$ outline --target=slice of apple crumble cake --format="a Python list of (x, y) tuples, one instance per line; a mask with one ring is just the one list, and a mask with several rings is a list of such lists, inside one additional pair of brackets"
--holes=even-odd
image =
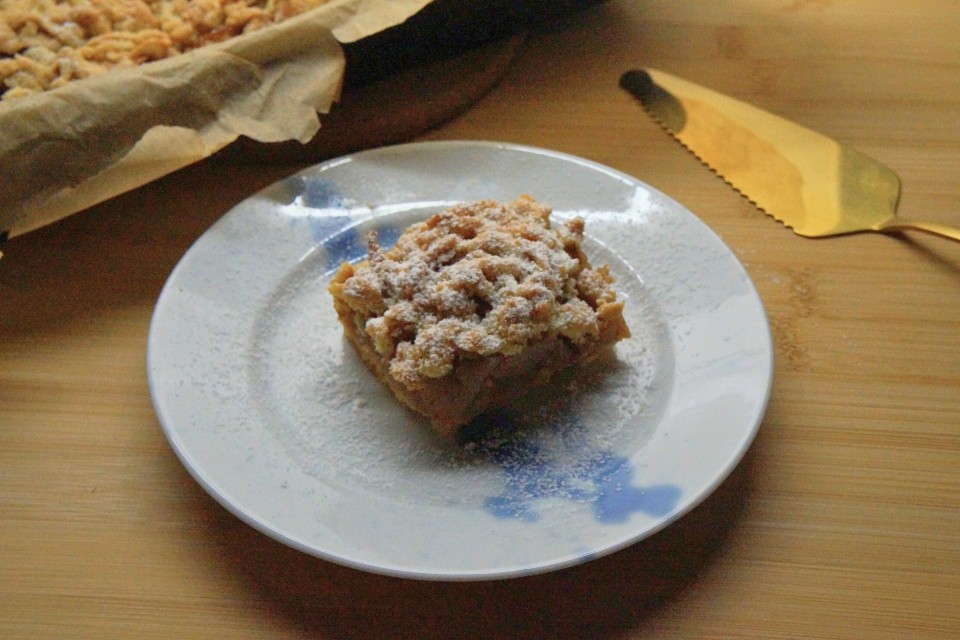
[(561, 370), (594, 357), (605, 348), (630, 335), (607, 266), (592, 267), (582, 249), (584, 222), (580, 217), (558, 225), (550, 224), (550, 210), (526, 195), (508, 204), (489, 200), (454, 206), (406, 229), (391, 249), (381, 249), (374, 234), (368, 238), (368, 259), (356, 265), (343, 264), (328, 285), (346, 335), (368, 367), (407, 406), (428, 417), (441, 437), (453, 438), (459, 427), (487, 410), (505, 405), (550, 381)]

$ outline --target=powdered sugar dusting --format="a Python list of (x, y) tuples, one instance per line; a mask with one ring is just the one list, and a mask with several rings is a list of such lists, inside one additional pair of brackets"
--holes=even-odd
[(526, 196), (505, 204), (489, 200), (454, 206), (408, 227), (390, 250), (382, 250), (374, 233), (368, 238), (368, 260), (354, 267), (346, 263), (330, 284), (344, 322), (352, 322), (370, 339), (378, 355), (389, 363), (390, 375), (411, 390), (423, 387), (431, 379), (450, 375), (459, 357), (516, 355), (532, 343), (549, 335), (558, 335), (576, 345), (615, 341), (627, 333), (620, 323), (619, 307), (607, 267), (591, 268), (580, 246), (584, 229), (583, 219), (574, 217), (565, 224), (551, 225), (550, 210)]
[[(349, 486), (351, 491), (364, 490), (401, 500), (472, 508), (502, 489), (502, 460), (495, 459), (488, 449), (457, 448), (437, 441), (420, 418), (402, 407), (363, 365), (345, 340), (321, 278), (328, 260), (321, 250), (310, 257), (278, 289), (267, 313), (263, 313), (256, 332), (259, 356), (251, 370), (254, 388), (262, 390), (261, 402), (286, 449), (303, 470), (332, 486)], [(509, 418), (543, 454), (573, 469), (588, 452), (624, 450), (642, 445), (650, 435), (670, 386), (671, 354), (664, 328), (641, 280), (619, 256), (587, 236), (583, 241), (587, 252), (598, 262), (608, 264), (626, 304), (624, 314), (633, 334), (607, 355), (559, 380), (558, 384), (518, 405)], [(417, 211), (377, 217), (349, 233), (359, 234), (374, 230), (386, 235), (425, 215)]]
[[(250, 523), (288, 545), (357, 567), (404, 576), (475, 579), (519, 575), (584, 562), (652, 534), (692, 507), (728, 473), (753, 438), (769, 395), (772, 369), (770, 336), (762, 305), (743, 268), (715, 234), (681, 206), (630, 177), (591, 162), (553, 152), (494, 143), (443, 142), (374, 150), (315, 167), (243, 203), (210, 229), (179, 264), (159, 297), (148, 344), (148, 377), (161, 424), (187, 468), (215, 498)], [(617, 344), (613, 352), (526, 409), (489, 418), (502, 432), (464, 447), (442, 446), (416, 417), (401, 408), (344, 343), (325, 288), (342, 261), (359, 262), (366, 255), (365, 235), (375, 230), (383, 247), (392, 245), (402, 229), (456, 203), (483, 197), (507, 199), (529, 192), (556, 209), (554, 221), (581, 216), (588, 226), (583, 248), (596, 264), (609, 263), (633, 336)]]

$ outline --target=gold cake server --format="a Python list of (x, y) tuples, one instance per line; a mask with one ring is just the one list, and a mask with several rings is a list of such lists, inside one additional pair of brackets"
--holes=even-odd
[(901, 188), (899, 178), (892, 170), (862, 153), (821, 134), (742, 102), (658, 70), (648, 69), (628, 71), (621, 77), (620, 86), (637, 98), (656, 121), (703, 162), (762, 210), (803, 236), (822, 237), (866, 231), (889, 232), (916, 230), (960, 241), (960, 231), (941, 224), (900, 219), (896, 214)]

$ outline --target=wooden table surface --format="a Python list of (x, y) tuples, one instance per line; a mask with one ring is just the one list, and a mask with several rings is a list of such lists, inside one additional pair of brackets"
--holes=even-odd
[(526, 578), (478, 583), (422, 582), (368, 574), (300, 554), (260, 534), (225, 511), (190, 478), (165, 440), (151, 405), (145, 374), (145, 341), (156, 296), (177, 260), (205, 229), (237, 203), (296, 168), (203, 162), (46, 228), (6, 242), (0, 266), (0, 638), (832, 638), (958, 638), (960, 622), (960, 244), (928, 236), (867, 234), (826, 240), (801, 239), (752, 207), (657, 128), (616, 84), (622, 72), (636, 66), (654, 66), (753, 102), (857, 147), (893, 167), (904, 181), (900, 215), (960, 225), (960, 4), (952, 0), (717, 0), (710, 2), (617, 0), (540, 30), (529, 38), (501, 82), (467, 111), (421, 139), (491, 139), (547, 147), (589, 158), (637, 177), (681, 202), (715, 230), (745, 265), (769, 313), (776, 359), (772, 397), (758, 437), (742, 463), (704, 504), (654, 537), (586, 565)]

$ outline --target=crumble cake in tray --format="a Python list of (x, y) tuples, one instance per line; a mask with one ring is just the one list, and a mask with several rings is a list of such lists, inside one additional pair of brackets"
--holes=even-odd
[(116, 67), (130, 67), (173, 56), (186, 51), (256, 30), (325, 4), (327, 0), (0, 0), (0, 99), (9, 99), (49, 90), (78, 79), (94, 76)]
[(380, 248), (375, 234), (368, 238), (368, 259), (356, 265), (343, 263), (328, 286), (346, 336), (369, 368), (410, 408), (428, 417), (440, 435), (452, 439), (462, 425), (489, 409), (502, 406), (548, 383), (558, 371), (587, 360), (629, 335), (607, 266), (592, 267), (581, 247), (585, 222), (580, 217), (559, 225), (551, 225), (550, 210), (526, 195), (508, 204), (488, 200), (454, 206), (406, 229), (389, 251)]

